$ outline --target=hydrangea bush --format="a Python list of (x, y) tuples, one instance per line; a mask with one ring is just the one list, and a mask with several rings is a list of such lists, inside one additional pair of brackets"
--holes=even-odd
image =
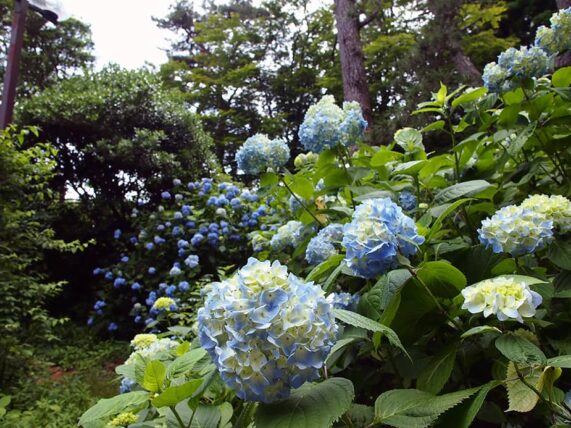
[[(292, 173), (287, 165), (259, 171), (259, 195), (267, 200), (274, 215), (250, 233), (250, 247), (257, 255), (202, 287), (196, 324), (164, 327), (155, 336), (138, 336), (133, 343), (135, 356), (117, 370), (130, 391), (97, 405), (85, 413), (80, 423), (124, 421), (169, 426), (343, 427), (516, 426), (569, 426), (571, 413), (568, 397), (571, 386), (571, 319), (569, 313), (571, 258), (570, 197), (571, 155), (570, 97), (571, 67), (542, 76), (532, 74), (546, 72), (539, 47), (506, 52), (498, 64), (506, 73), (499, 90), (461, 87), (451, 93), (444, 85), (414, 113), (434, 118), (423, 130), (403, 128), (386, 147), (362, 144), (364, 126), (358, 106), (338, 107), (330, 96), (310, 108), (300, 129), (301, 145), (312, 152), (295, 159)], [(449, 151), (429, 152), (422, 141), (429, 132), (450, 143)], [(162, 339), (179, 343), (161, 354), (141, 355)], [(192, 279), (192, 272), (180, 263), (180, 279)], [(181, 308), (185, 299), (163, 294)], [(176, 252), (166, 260), (170, 270), (177, 256)], [(170, 311), (172, 302), (163, 299), (163, 311)], [(212, 250), (189, 252), (202, 258)], [(144, 265), (137, 270), (146, 276), (148, 267)], [(563, 27), (562, 15), (554, 21)]]

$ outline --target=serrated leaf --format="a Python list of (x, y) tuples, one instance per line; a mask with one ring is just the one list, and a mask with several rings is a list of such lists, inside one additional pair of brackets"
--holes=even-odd
[(126, 410), (141, 406), (148, 401), (149, 395), (147, 391), (133, 391), (110, 398), (100, 400), (92, 407), (85, 412), (81, 417), (79, 421), (79, 425), (86, 425), (94, 422), (120, 413)]
[(349, 410), (346, 415), (351, 419), (351, 421), (355, 427), (367, 427), (373, 422), (374, 418), (374, 407), (358, 404), (353, 404)]
[(459, 391), (439, 396), (435, 396), (427, 392), (412, 389), (388, 391), (380, 395), (375, 402), (375, 422), (384, 424), (399, 428), (423, 428), (430, 425), (443, 413), (452, 408), (479, 391), (480, 387), (476, 387), (467, 390)]
[(456, 355), (456, 349), (452, 349), (433, 357), (429, 364), (421, 373), (417, 380), (417, 389), (434, 394), (438, 394), (442, 389), (448, 380), (454, 367)]
[(165, 389), (162, 393), (152, 400), (153, 405), (157, 408), (167, 406), (175, 406), (184, 399), (190, 398), (202, 383), (204, 379), (195, 379), (183, 384), (169, 387)]
[(562, 242), (558, 240), (555, 241), (548, 247), (547, 256), (554, 264), (563, 269), (571, 271), (571, 242)]
[(437, 218), (434, 223), (430, 228), (429, 232), (426, 237), (426, 242), (430, 242), (434, 235), (440, 231), (445, 220), (449, 215), (462, 205), (474, 199), (470, 198), (463, 198), (447, 206), (440, 214)]
[(554, 357), (547, 360), (547, 361), (546, 365), (555, 367), (564, 368), (570, 368), (571, 370), (571, 355), (564, 355), (562, 356)]
[(325, 261), (316, 266), (308, 275), (306, 279), (308, 281), (314, 281), (320, 278), (324, 273), (340, 264), (344, 258), (344, 255), (340, 254), (332, 256)]
[(221, 417), (219, 424), (219, 428), (224, 428), (228, 425), (230, 424), (232, 417), (233, 413), (233, 409), (232, 405), (228, 402), (225, 402), (218, 406), (220, 411)]
[(206, 356), (206, 351), (202, 348), (197, 348), (191, 350), (183, 355), (177, 358), (170, 364), (166, 373), (166, 376), (170, 379), (177, 377), (187, 372), (193, 368), (196, 363)]
[(442, 418), (439, 421), (439, 426), (453, 428), (469, 428), (481, 408), (488, 393), (496, 387), (503, 383), (500, 381), (493, 381), (482, 386), (480, 390), (477, 394), (444, 414)]
[(442, 190), (435, 195), (434, 203), (438, 205), (443, 204), (464, 196), (471, 196), (483, 191), (492, 186), (490, 183), (484, 180), (473, 180), (452, 185)]
[(319, 383), (307, 383), (293, 391), (289, 399), (269, 404), (260, 404), (255, 413), (254, 420), (256, 426), (267, 428), (328, 428), (349, 409), (354, 398), (354, 389), (351, 381), (343, 378), (331, 378)]
[(293, 180), (290, 184), (290, 186), (294, 193), (295, 193), (304, 199), (310, 199), (313, 195), (314, 190), (313, 183), (305, 177), (299, 176), (293, 176)]
[(462, 289), (467, 285), (467, 279), (461, 271), (448, 262), (440, 261), (432, 261), (423, 263), (417, 272), (418, 278), (422, 280), (435, 295), (442, 297), (452, 298), (459, 294)]
[(408, 355), (401, 342), (397, 334), (390, 328), (375, 321), (354, 312), (341, 309), (334, 309), (333, 312), (336, 318), (352, 326), (363, 328), (367, 330), (384, 334), (392, 345), (397, 347)]
[(156, 392), (160, 390), (164, 382), (166, 375), (166, 366), (160, 361), (156, 360), (154, 361), (150, 361), (146, 366), (144, 372), (143, 384), (142, 386), (149, 391)]
[(507, 333), (496, 339), (495, 344), (496, 348), (509, 360), (517, 363), (533, 365), (545, 365), (547, 360), (543, 352), (535, 345), (523, 337), (513, 334)]
[[(505, 385), (508, 395), (509, 406), (508, 411), (527, 412), (531, 411), (535, 406), (539, 399), (536, 393), (521, 381), (517, 373), (515, 363), (510, 361), (507, 368)], [(528, 366), (518, 366), (519, 370), (526, 382), (533, 386), (541, 393), (543, 378), (542, 376), (543, 372), (540, 368), (533, 369)]]
[(474, 101), (483, 96), (487, 93), (487, 89), (483, 87), (481, 88), (475, 89), (471, 91), (468, 91), (453, 100), (451, 104), (454, 108), (460, 105), (465, 104), (469, 102)]

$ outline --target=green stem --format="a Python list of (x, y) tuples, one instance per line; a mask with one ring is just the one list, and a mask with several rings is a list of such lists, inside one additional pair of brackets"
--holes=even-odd
[(451, 117), (449, 112), (446, 113), (446, 118), (449, 130), (449, 134), (451, 138), (452, 146), (452, 150), (454, 155), (455, 165), (455, 182), (458, 183), (460, 178), (460, 174), (459, 157), (457, 152), (455, 148), (456, 148), (456, 140), (453, 128)]
[[(179, 414), (175, 408), (175, 406), (170, 406), (170, 408), (178, 422), (180, 427), (182, 428), (186, 428), (186, 427), (182, 419)], [(193, 414), (194, 416), (194, 412), (193, 410)]]
[[(338, 151), (340, 159), (347, 177), (347, 178), (349, 182), (350, 177), (346, 164), (345, 159), (349, 165), (352, 165), (350, 156), (346, 147), (342, 146), (339, 146), (339, 151)], [(354, 210), (356, 207), (353, 191), (349, 189), (349, 191), (351, 198), (351, 202)]]
[(280, 179), (286, 188), (290, 193), (302, 207), (306, 212), (310, 214), (313, 219), (319, 224), (324, 227), (324, 223), (317, 218), (316, 216), (306, 205), (292, 190), (287, 183), (283, 177)]
[(461, 325), (453, 318), (450, 315), (440, 303), (436, 298), (424, 281), (422, 280), (410, 266), (405, 266), (406, 268), (411, 274), (421, 285), (429, 295), (441, 313), (446, 316), (446, 317), (458, 330), (462, 330)]

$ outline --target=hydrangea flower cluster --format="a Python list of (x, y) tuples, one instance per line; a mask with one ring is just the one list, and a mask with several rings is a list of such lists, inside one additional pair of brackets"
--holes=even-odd
[(361, 109), (359, 104), (355, 102), (345, 102), (342, 109), (335, 104), (335, 98), (331, 95), (326, 95), (317, 103), (311, 106), (306, 113), (304, 121), (300, 127), (298, 133), (301, 143), (306, 150), (316, 153), (335, 147), (339, 144), (346, 146), (354, 145), (358, 139), (362, 137), (367, 124), (362, 115)]
[(512, 79), (517, 78), (519, 79), (540, 77), (548, 71), (550, 63), (549, 58), (543, 49), (536, 47), (528, 47), (522, 46), (519, 50), (514, 48), (510, 48), (499, 55), (497, 63), (493, 62), (485, 66), (483, 75), (484, 85), (492, 92), (502, 92), (514, 88)]
[(553, 226), (558, 229), (561, 233), (566, 233), (571, 232), (571, 201), (563, 196), (559, 195), (532, 195), (523, 201), (520, 206), (524, 208), (532, 210), (545, 216), (549, 220), (553, 221)]
[(340, 243), (343, 237), (343, 226), (340, 224), (330, 224), (323, 229), (314, 237), (310, 241), (307, 246), (305, 258), (310, 265), (316, 265), (323, 262), (332, 256), (338, 253), (338, 250), (335, 245), (336, 243)]
[(366, 278), (372, 278), (384, 273), (397, 265), (397, 254), (400, 253), (405, 256), (411, 256), (417, 252), (417, 245), (424, 243), (424, 237), (418, 235), (414, 220), (403, 213), (401, 208), (388, 198), (368, 199), (357, 207), (350, 223), (344, 225), (343, 245), (346, 249), (346, 264), (352, 270), (354, 274)]
[(417, 205), (417, 199), (415, 195), (409, 191), (405, 190), (399, 193), (399, 203), (402, 208), (406, 211), (411, 211), (415, 209)]
[(217, 367), (224, 382), (236, 391), (237, 396), (244, 400), (270, 402), (287, 398), (291, 389), (300, 387), (304, 382), (317, 379), (326, 358), (336, 339), (338, 328), (322, 289), (311, 282), (307, 283), (287, 271), (287, 267), (277, 262), (262, 262), (252, 258), (232, 278), (222, 282), (211, 284), (203, 307), (198, 310), (199, 338), (202, 347), (207, 350)]
[(551, 16), (551, 28), (543, 26), (539, 27), (536, 34), (535, 45), (536, 46), (542, 49), (549, 55), (555, 55), (558, 53), (571, 49), (571, 8), (567, 8), (559, 11)]
[(135, 349), (133, 351), (125, 362), (126, 365), (133, 364), (139, 356), (149, 360), (160, 359), (166, 358), (171, 351), (178, 347), (179, 343), (175, 340), (168, 338), (159, 339), (156, 335), (150, 334), (146, 334), (142, 335), (136, 335), (131, 343)]
[(271, 248), (275, 251), (280, 251), (290, 247), (296, 247), (301, 244), (301, 243), (308, 233), (308, 228), (303, 225), (300, 221), (295, 220), (291, 220), (277, 229), (277, 233), (273, 236), (270, 242)]
[(498, 210), (493, 216), (482, 221), (481, 228), (478, 230), (480, 242), (487, 247), (491, 247), (495, 253), (505, 252), (510, 254), (515, 257), (531, 253), (542, 248), (552, 240), (553, 234), (552, 230), (553, 226), (553, 222), (537, 211), (519, 206), (510, 205)]
[(536, 309), (541, 303), (542, 299), (541, 295), (536, 292), (531, 290), (527, 284), (522, 280), (515, 277), (504, 276), (482, 281), (472, 286), (467, 287), (462, 290), (462, 294), (464, 298), (463, 309), (467, 309), (471, 313), (483, 313), (486, 318), (493, 314), (497, 316), (498, 320), (504, 321), (510, 318), (515, 319), (523, 323), (522, 317), (531, 317), (535, 315)]
[(121, 413), (112, 419), (108, 424), (109, 426), (120, 427), (125, 427), (135, 423), (138, 419), (137, 415), (131, 412), (123, 412), (125, 413)]
[(333, 307), (337, 309), (352, 310), (356, 310), (359, 300), (360, 296), (356, 293), (352, 295), (352, 294), (344, 292), (338, 293), (335, 292), (328, 295), (326, 299)]
[[(194, 301), (189, 294), (197, 279), (210, 272), (200, 266), (201, 261), (196, 253), (202, 251), (215, 254), (222, 264), (229, 260), (233, 260), (237, 252), (249, 251), (249, 235), (254, 230), (267, 228), (265, 223), (271, 220), (276, 211), (267, 205), (267, 200), (261, 201), (255, 193), (229, 182), (216, 182), (208, 177), (183, 185), (181, 180), (173, 180), (174, 187), (167, 191), (171, 197), (162, 200), (160, 207), (150, 210), (144, 201), (138, 201), (136, 222), (141, 228), (130, 236), (128, 232), (123, 232), (120, 238), (126, 246), (117, 263), (107, 268), (95, 268), (92, 273), (104, 277), (107, 283), (106, 288), (111, 295), (118, 293), (130, 296), (133, 306), (131, 314), (135, 323), (142, 327), (154, 328), (161, 313), (183, 310)], [(92, 325), (113, 312), (113, 299), (107, 299), (107, 304), (102, 300), (97, 302), (87, 325)], [(116, 320), (107, 326), (113, 331), (120, 327)], [(144, 277), (140, 276), (141, 271), (145, 272)]]
[(288, 146), (283, 140), (279, 139), (270, 140), (265, 134), (256, 134), (246, 140), (242, 147), (236, 152), (236, 161), (239, 169), (247, 174), (256, 175), (266, 171), (268, 167), (276, 170), (285, 165), (289, 159), (290, 153)]
[(302, 167), (314, 165), (317, 161), (318, 159), (318, 155), (312, 152), (307, 152), (309, 153), (302, 153), (297, 156), (294, 160), (294, 166), (299, 169), (304, 168)]

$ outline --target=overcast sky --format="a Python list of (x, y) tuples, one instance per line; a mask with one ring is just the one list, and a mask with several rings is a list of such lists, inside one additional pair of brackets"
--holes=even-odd
[(170, 32), (158, 28), (152, 20), (152, 16), (161, 17), (166, 15), (172, 0), (60, 0), (67, 14), (78, 18), (84, 22), (90, 24), (95, 45), (96, 65), (98, 69), (110, 62), (114, 62), (128, 68), (137, 68), (148, 62), (158, 65), (166, 61), (166, 54), (159, 48), (166, 48), (169, 44), (167, 39), (171, 36)]

